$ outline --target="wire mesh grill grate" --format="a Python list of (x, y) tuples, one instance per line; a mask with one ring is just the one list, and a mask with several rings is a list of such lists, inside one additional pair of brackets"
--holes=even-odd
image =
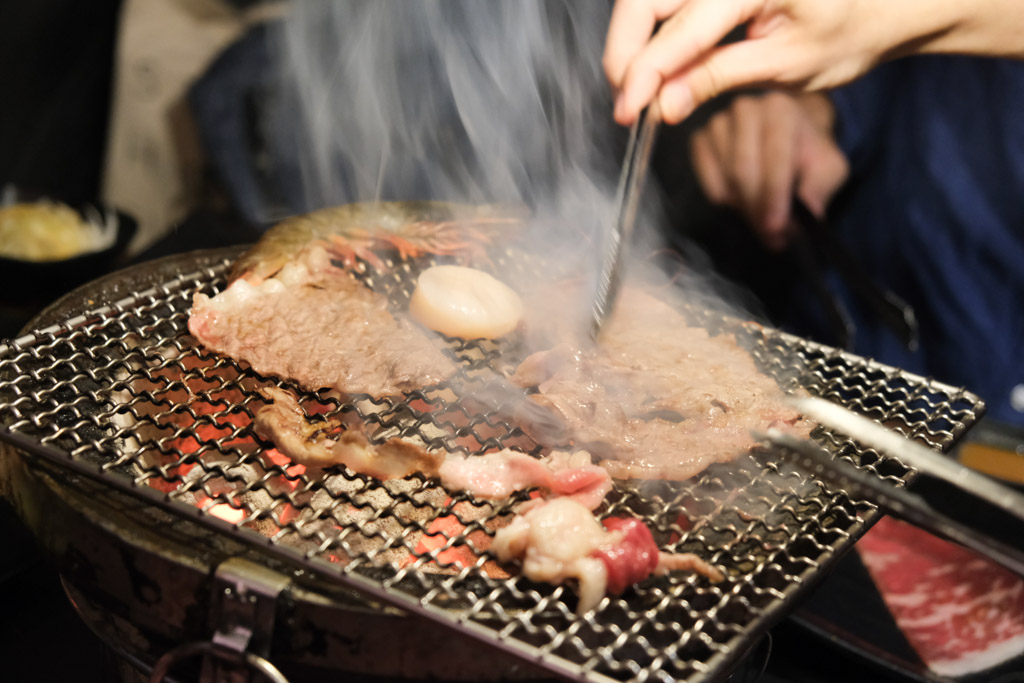
[[(760, 448), (727, 465), (714, 465), (689, 482), (619, 483), (598, 512), (600, 516), (630, 515), (645, 520), (662, 550), (697, 553), (727, 573), (719, 585), (685, 572), (652, 577), (582, 617), (575, 616), (576, 597), (569, 587), (533, 583), (498, 564), (486, 549), (495, 530), (529, 494), (495, 503), (443, 491), (436, 481), (417, 476), (383, 483), (336, 468), (314, 476), (277, 454), (251, 430), (254, 413), (264, 402), (257, 389), (277, 381), (199, 348), (186, 330), (193, 292), (215, 293), (225, 285), (226, 261), (170, 277), (150, 289), (83, 314), (0, 347), (0, 436), (42, 456), (92, 467), (102, 481), (246, 541), (267, 554), (367, 593), (370, 597), (424, 615), (531, 660), (560, 675), (579, 679), (633, 681), (705, 680), (722, 674), (817, 573), (866, 530), (877, 514), (871, 505), (850, 498), (785, 465), (769, 448)], [(979, 418), (984, 407), (974, 395), (791, 336), (703, 311), (689, 311), (701, 325), (735, 333), (763, 369), (785, 385), (800, 384), (812, 393), (848, 405), (936, 448), (947, 449)], [(449, 349), (462, 368), (450, 384), (415, 391), (397, 399), (303, 393), (307, 413), (372, 425), (376, 439), (411, 435), (443, 450), (480, 453), (511, 446), (534, 454), (542, 450), (508, 418), (503, 406), (482, 406), (464, 397), (508, 351), (495, 344), (451, 341)], [(902, 485), (913, 475), (902, 464), (819, 428), (812, 435), (840, 457)], [(391, 262), (396, 275), (369, 281), (398, 301), (407, 296), (415, 269)]]

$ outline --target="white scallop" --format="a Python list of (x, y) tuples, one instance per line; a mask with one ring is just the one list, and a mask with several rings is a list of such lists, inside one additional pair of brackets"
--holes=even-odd
[(421, 274), (410, 302), (410, 312), (414, 318), (424, 325), (447, 336), (468, 339), (484, 338), (493, 339), (507, 334), (516, 328), (523, 313), (522, 300), (512, 289), (489, 274), (479, 270), (461, 266), (443, 265), (429, 268)]

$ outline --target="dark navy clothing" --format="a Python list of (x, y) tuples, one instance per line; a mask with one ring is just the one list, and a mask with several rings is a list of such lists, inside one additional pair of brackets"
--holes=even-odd
[(1013, 406), (1012, 393), (1024, 394), (1024, 101), (1024, 63), (963, 57), (918, 57), (891, 63), (832, 94), (837, 110), (838, 140), (852, 162), (852, 182), (834, 206), (832, 219), (843, 240), (877, 280), (913, 304), (921, 324), (922, 349), (912, 354), (852, 299), (848, 303), (859, 326), (853, 351), (976, 392), (986, 401), (990, 417), (1024, 425), (1024, 405)]

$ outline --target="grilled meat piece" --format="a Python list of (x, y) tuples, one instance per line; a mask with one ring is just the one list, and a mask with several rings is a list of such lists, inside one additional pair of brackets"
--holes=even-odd
[(652, 574), (662, 575), (672, 571), (692, 571), (714, 582), (721, 582), (725, 577), (720, 570), (693, 553), (660, 553), (648, 528), (640, 519), (613, 517), (601, 521), (606, 530), (612, 534), (618, 534), (618, 538), (611, 543), (602, 545), (595, 553), (605, 564), (608, 576), (608, 591), (617, 595), (635, 583), (645, 579)]
[(597, 605), (604, 596), (607, 586), (607, 571), (603, 562), (592, 555), (606, 538), (606, 533), (592, 513), (584, 506), (564, 498), (556, 498), (514, 518), (511, 523), (496, 532), (491, 548), (500, 561), (520, 560), (522, 573), (530, 580), (557, 584), (572, 578), (578, 581), (579, 596), (578, 613), (583, 614)]
[(371, 444), (363, 432), (344, 428), (335, 421), (310, 421), (293, 394), (279, 388), (266, 386), (260, 392), (274, 403), (260, 407), (255, 416), (254, 429), (259, 436), (273, 443), (279, 451), (297, 463), (315, 467), (327, 467), (342, 464), (352, 471), (384, 480), (403, 478), (418, 472), (428, 477), (440, 476), (442, 486), (450, 491), (465, 491), (479, 498), (492, 499), (509, 497), (517, 491), (533, 488), (544, 489), (557, 496), (568, 496), (590, 509), (596, 508), (612, 488), (611, 478), (605, 470), (592, 464), (589, 454), (557, 452), (540, 459), (509, 449), (478, 456), (447, 455), (443, 452), (429, 451), (423, 445), (404, 438), (393, 438), (381, 444)]
[(596, 347), (578, 348), (565, 344), (528, 356), (513, 375), (514, 383), (537, 390), (529, 410), (521, 410), (519, 416), (529, 434), (542, 443), (556, 447), (570, 442), (595, 454), (614, 478), (688, 479), (714, 462), (730, 461), (753, 446), (750, 430), (772, 427), (807, 433), (798, 413), (784, 402), (784, 395), (774, 380), (758, 371), (750, 355), (737, 344), (733, 335), (710, 336), (705, 329), (688, 326), (683, 316), (668, 304), (638, 289), (626, 289)]
[(592, 464), (590, 455), (583, 451), (575, 453), (555, 452), (546, 457), (536, 458), (520, 452), (506, 449), (498, 452), (479, 456), (450, 456), (440, 467), (441, 484), (449, 491), (467, 491), (480, 498), (505, 498), (520, 490), (531, 488), (545, 489), (554, 495), (570, 497), (588, 509), (597, 508), (612, 488), (611, 478), (605, 470)]
[(371, 444), (364, 433), (350, 429), (330, 436), (337, 426), (329, 422), (310, 422), (293, 395), (281, 389), (268, 387), (261, 390), (265, 397), (272, 399), (274, 403), (263, 407), (255, 413), (254, 428), (258, 435), (274, 443), (278, 450), (296, 462), (307, 466), (324, 467), (341, 464), (353, 471), (383, 480), (401, 478), (420, 472), (427, 476), (436, 476), (444, 456), (432, 452), (406, 439), (394, 438), (380, 444)]
[(392, 395), (442, 382), (454, 372), (455, 366), (412, 321), (396, 318), (389, 312), (385, 298), (356, 281), (351, 274), (332, 265), (327, 252), (314, 246), (268, 279), (239, 279), (213, 298), (196, 293), (188, 324), (190, 331), (206, 348), (248, 363), (258, 373), (291, 379), (310, 391), (327, 387), (353, 394)]
[(638, 520), (629, 518), (616, 518), (605, 520), (604, 527), (585, 506), (567, 497), (558, 497), (533, 507), (496, 532), (491, 549), (501, 561), (520, 560), (523, 574), (531, 580), (558, 584), (568, 579), (577, 579), (579, 591), (578, 614), (583, 614), (597, 606), (607, 592), (618, 593), (654, 573), (664, 573), (676, 569), (690, 569), (714, 581), (725, 578), (719, 570), (692, 554), (679, 555), (660, 552), (646, 526)]

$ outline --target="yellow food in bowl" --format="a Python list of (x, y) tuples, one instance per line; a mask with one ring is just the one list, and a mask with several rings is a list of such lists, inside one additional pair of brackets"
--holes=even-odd
[(63, 204), (43, 201), (32, 203), (21, 203), (0, 207), (0, 256), (29, 261), (51, 261), (67, 259), (85, 253), (105, 249), (113, 244), (116, 230), (114, 225), (103, 226), (86, 221), (78, 212)]

